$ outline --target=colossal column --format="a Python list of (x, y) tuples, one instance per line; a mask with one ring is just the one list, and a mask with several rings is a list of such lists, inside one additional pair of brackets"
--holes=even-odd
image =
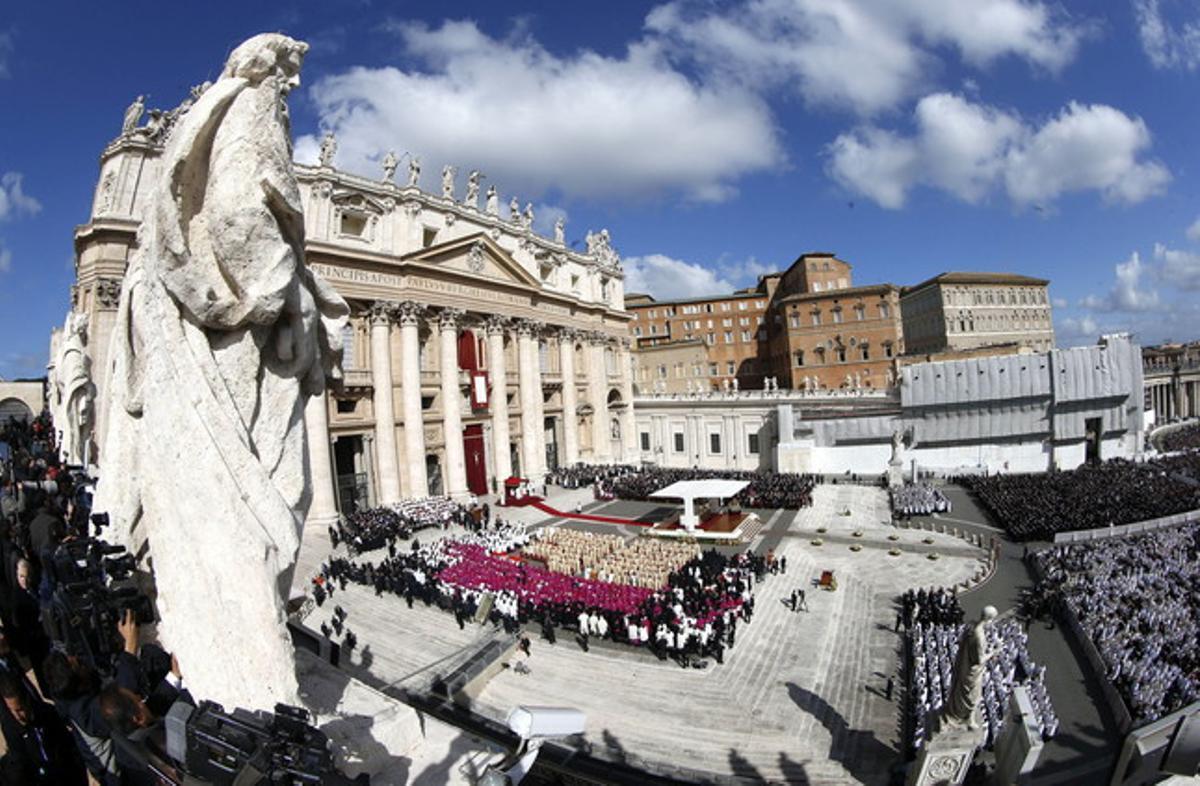
[(521, 409), (523, 476), (536, 482), (543, 479), (537, 474), (542, 463), (538, 456), (538, 431), (541, 425), (537, 423), (537, 407), (534, 396), (540, 396), (540, 384), (535, 368), (535, 348), (533, 336), (537, 328), (537, 323), (527, 320), (517, 322), (518, 348), (519, 392)]
[(562, 414), (564, 421), (564, 453), (566, 465), (571, 466), (579, 461), (579, 442), (577, 408), (577, 392), (575, 382), (574, 355), (574, 344), (578, 334), (573, 330), (567, 329), (560, 332), (559, 339), (560, 367), (562, 382)]
[(409, 487), (409, 495), (414, 498), (428, 497), (428, 484), (426, 475), (424, 429), (421, 393), (419, 331), (420, 321), (425, 312), (424, 307), (414, 301), (406, 301), (399, 304), (396, 311), (400, 325), (402, 356), (402, 401)]
[(509, 417), (507, 390), (506, 362), (504, 350), (504, 334), (509, 322), (506, 318), (494, 315), (485, 322), (485, 329), (488, 341), (488, 363), (492, 378), (491, 408), (492, 414), (493, 458), (498, 492), (502, 492), (502, 484), (512, 473), (510, 448)]
[(593, 332), (588, 336), (588, 386), (593, 412), (592, 428), (593, 460), (597, 463), (607, 463), (611, 461), (611, 435), (609, 425), (609, 412), (607, 402), (607, 368), (605, 360), (605, 346), (607, 338), (603, 333)]
[(633, 400), (632, 367), (630, 361), (630, 343), (628, 339), (622, 338), (619, 342), (617, 352), (617, 361), (621, 384), (621, 396), (626, 405), (621, 415), (621, 427), (623, 454), (620, 458), (622, 462), (631, 464), (637, 462), (638, 449), (635, 432), (636, 427)]
[(389, 505), (400, 501), (401, 495), (395, 436), (396, 427), (393, 394), (393, 382), (391, 364), (390, 327), (395, 304), (377, 300), (371, 307), (370, 323), (371, 327), (371, 358), (376, 445), (377, 449), (377, 485), (380, 505)]
[(545, 478), (548, 464), (547, 459), (544, 406), (545, 402), (541, 347), (538, 336), (544, 332), (545, 325), (539, 324), (533, 340), (534, 382), (534, 431), (537, 460), (535, 476), (540, 480)]
[(308, 447), (308, 456), (312, 486), (312, 498), (305, 525), (306, 530), (313, 527), (323, 530), (338, 520), (338, 512), (336, 507), (328, 425), (327, 397), (323, 394), (309, 398), (305, 406), (305, 419)]
[(458, 327), (466, 313), (462, 309), (444, 308), (439, 312), (440, 352), (440, 371), (447, 486), (448, 495), (455, 500), (468, 496), (466, 479), (462, 416), (461, 411), (462, 399), (458, 376)]

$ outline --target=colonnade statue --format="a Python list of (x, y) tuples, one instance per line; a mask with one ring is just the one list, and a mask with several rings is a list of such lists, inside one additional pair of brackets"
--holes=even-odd
[(169, 137), (149, 210), (139, 233), (139, 249), (125, 276), (113, 339), (108, 430), (96, 508), (110, 513), (118, 537), (134, 548), (146, 543), (157, 585), (160, 639), (176, 655), (192, 693), (227, 705), (271, 710), (276, 701), (298, 703), (293, 653), (285, 625), (284, 609), (312, 491), (303, 412), (307, 397), (322, 394), (327, 379), (340, 377), (341, 335), (349, 309), (339, 295), (305, 266), (302, 203), (294, 173), (286, 97), (297, 84), (307, 45), (280, 34), (261, 34), (234, 49), (218, 81), (199, 98)]
[(55, 359), (51, 399), (56, 422), (62, 430), (61, 455), (67, 462), (87, 466), (91, 459), (91, 447), (94, 425), (94, 403), (96, 387), (92, 380), (91, 363), (87, 348), (87, 315), (71, 311), (67, 316), (58, 353)]

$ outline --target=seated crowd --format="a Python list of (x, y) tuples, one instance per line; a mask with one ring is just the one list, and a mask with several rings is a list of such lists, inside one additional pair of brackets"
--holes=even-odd
[[(574, 630), (585, 650), (590, 636), (646, 647), (661, 658), (673, 657), (684, 666), (697, 657), (712, 657), (722, 663), (725, 648), (734, 644), (738, 621), (749, 622), (754, 609), (753, 584), (768, 572), (767, 560), (749, 551), (728, 557), (714, 550), (697, 553), (666, 576), (665, 584), (653, 588), (559, 573), (520, 559), (492, 546), (507, 545), (516, 549), (527, 541), (523, 530), (505, 526), (496, 541), (483, 545), (472, 535), (421, 545), (415, 542), (407, 553), (401, 551), (377, 564), (332, 558), (314, 580), (325, 595), (352, 582), (402, 596), (410, 607), (416, 601), (451, 609), (460, 627), (475, 616), (487, 595), (493, 599), (487, 619), (513, 633), (523, 625), (538, 624), (544, 637), (553, 644), (558, 629)], [(633, 570), (639, 574), (652, 572), (649, 566)]]
[[(1017, 620), (1010, 618), (997, 621), (987, 629), (988, 647), (997, 653), (986, 664), (980, 714), (986, 734), (986, 747), (991, 748), (999, 737), (1009, 705), (1009, 698), (1015, 685), (1024, 685), (1028, 688), (1036, 721), (1044, 739), (1049, 739), (1057, 732), (1059, 721), (1050, 702), (1045, 683), (1045, 667), (1038, 665), (1029, 658), (1027, 635)], [(954, 667), (960, 641), (967, 625), (918, 622), (907, 630), (905, 640), (909, 668), (906, 714), (909, 732), (907, 739), (910, 752), (915, 754), (927, 740), (936, 718), (947, 698), (953, 682)]]
[(891, 504), (894, 515), (908, 518), (915, 516), (929, 515), (935, 513), (949, 513), (952, 509), (950, 501), (941, 490), (929, 483), (908, 483), (890, 490)]
[(617, 477), (629, 472), (636, 471), (636, 468), (630, 465), (592, 465), (580, 463), (570, 467), (561, 467), (548, 473), (545, 482), (551, 484), (570, 489), (586, 487), (599, 481)]
[(352, 553), (362, 553), (394, 544), (397, 539), (406, 540), (415, 532), (429, 528), (445, 528), (453, 524), (473, 528), (490, 513), (486, 504), (475, 510), (445, 497), (432, 497), (423, 499), (407, 500), (388, 506), (351, 513), (328, 531), (334, 547), (344, 542)]
[(622, 535), (600, 534), (564, 528), (549, 527), (539, 531), (537, 539), (523, 550), (524, 555), (537, 558), (551, 571), (607, 582), (652, 589), (664, 586), (670, 574), (698, 555), (699, 548), (692, 544), (655, 540), (637, 539), (628, 544)]
[(1200, 449), (1200, 423), (1192, 423), (1163, 435), (1159, 441), (1160, 449), (1164, 452), (1173, 452)]
[(627, 471), (599, 479), (594, 483), (594, 492), (597, 499), (650, 500), (650, 495), (673, 483), (686, 480), (717, 479), (749, 481), (749, 485), (728, 502), (747, 508), (771, 509), (780, 508), (798, 509), (812, 504), (812, 493), (816, 480), (814, 476), (770, 471), (654, 468)]
[(1042, 578), (1035, 589), (1035, 605), (1071, 614), (1095, 646), (1107, 668), (1107, 676), (1125, 702), (1136, 725), (1153, 721), (1200, 699), (1200, 567), (1200, 524), (1192, 524), (1128, 536), (1061, 545), (1033, 553), (1031, 558)]
[(94, 620), (88, 616), (64, 618), (54, 599), (79, 576), (73, 574), (74, 559), (59, 548), (88, 537), (90, 501), (83, 477), (59, 464), (53, 429), (47, 414), (29, 423), (13, 421), (5, 425), (2, 438), (9, 448), (0, 497), (0, 724), (7, 750), (0, 760), (0, 783), (48, 786), (84, 786), (90, 782), (108, 786), (159, 783), (125, 740), (161, 728), (161, 718), (176, 698), (188, 699), (172, 657), (153, 644), (141, 644), (137, 622), (130, 614), (96, 635), (111, 638), (112, 655), (79, 649), (80, 638)]
[(1200, 452), (1182, 454), (1141, 462), (1114, 460), (1095, 465), (1086, 465), (1074, 470), (1045, 473), (962, 477), (958, 481), (973, 492), (992, 516), (1017, 540), (1052, 540), (1055, 533), (1113, 526), (1154, 519), (1200, 508)]

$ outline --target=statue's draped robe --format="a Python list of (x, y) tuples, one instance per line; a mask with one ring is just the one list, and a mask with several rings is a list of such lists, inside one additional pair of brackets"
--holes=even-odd
[(112, 348), (110, 419), (97, 508), (110, 511), (118, 536), (135, 549), (147, 543), (157, 585), (163, 644), (175, 652), (193, 695), (232, 705), (271, 710), (276, 701), (297, 703), (294, 659), (282, 615), (311, 495), (303, 414), (306, 396), (320, 393), (338, 349), (347, 304), (303, 266), (303, 222), (299, 189), (292, 173), (287, 123), (274, 76), (257, 84), (227, 76), (207, 90), (174, 130), (163, 156), (161, 182), (141, 233), (141, 249), (126, 274)]
[(972, 726), (978, 722), (976, 715), (982, 696), (982, 688), (986, 650), (986, 636), (983, 624), (977, 624), (964, 630), (956, 658), (951, 689), (943, 715), (944, 719), (957, 725)]
[(93, 422), (92, 403), (95, 390), (90, 375), (89, 361), (84, 344), (78, 333), (73, 332), (67, 335), (56, 364), (56, 383), (61, 389), (59, 412), (64, 421), (59, 424), (62, 431), (62, 454), (70, 463), (84, 463), (89, 458), (87, 448), (91, 438)]

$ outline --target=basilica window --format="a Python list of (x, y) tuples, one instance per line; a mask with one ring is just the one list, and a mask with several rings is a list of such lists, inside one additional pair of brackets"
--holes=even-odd
[(673, 448), (675, 453), (684, 453), (684, 434), (681, 432), (673, 432)]
[(709, 435), (710, 442), (709, 447), (709, 451), (711, 455), (721, 455), (721, 436), (719, 432), (714, 432)]
[(423, 247), (428, 247), (434, 244), (437, 234), (437, 229), (430, 227), (424, 227), (422, 234), (422, 243)]
[(344, 236), (362, 238), (366, 233), (368, 218), (365, 214), (356, 212), (346, 211), (341, 213), (340, 220), (340, 234)]

